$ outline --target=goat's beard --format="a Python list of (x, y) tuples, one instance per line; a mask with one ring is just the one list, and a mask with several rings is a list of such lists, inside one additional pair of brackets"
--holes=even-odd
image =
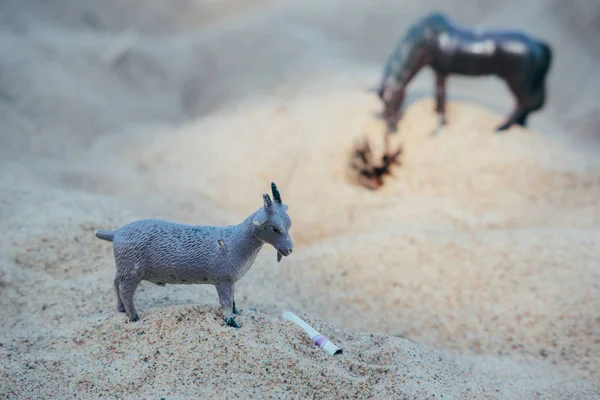
[(280, 252), (277, 252), (277, 262), (280, 262), (282, 258), (282, 256)]

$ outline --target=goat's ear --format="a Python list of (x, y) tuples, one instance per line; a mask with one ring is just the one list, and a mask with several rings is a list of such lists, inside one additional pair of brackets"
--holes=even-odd
[(282, 206), (284, 211), (287, 211), (288, 209), (289, 208), (287, 204), (283, 204)]
[(261, 209), (255, 216), (253, 220), (253, 224), (256, 226), (260, 226), (264, 224), (267, 220), (267, 216), (265, 212), (262, 210)]

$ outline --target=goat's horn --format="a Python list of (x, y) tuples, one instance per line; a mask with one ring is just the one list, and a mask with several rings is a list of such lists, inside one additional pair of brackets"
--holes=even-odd
[(274, 201), (280, 204), (282, 204), (282, 202), (280, 194), (274, 182), (272, 182), (271, 185), (272, 192)]
[(271, 199), (267, 193), (265, 193), (264, 195), (263, 193), (264, 207), (267, 208), (268, 208), (272, 206), (272, 202)]

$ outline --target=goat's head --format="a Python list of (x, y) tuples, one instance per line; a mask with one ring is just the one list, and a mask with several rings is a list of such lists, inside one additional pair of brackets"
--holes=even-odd
[(273, 202), (267, 193), (263, 194), (263, 199), (264, 203), (263, 207), (256, 212), (253, 219), (254, 231), (253, 233), (256, 238), (264, 243), (271, 244), (277, 251), (277, 261), (279, 262), (283, 256), (287, 256), (292, 253), (294, 245), (289, 233), (291, 226), (291, 219), (287, 213), (288, 206), (282, 203), (280, 194), (275, 183), (271, 183)]

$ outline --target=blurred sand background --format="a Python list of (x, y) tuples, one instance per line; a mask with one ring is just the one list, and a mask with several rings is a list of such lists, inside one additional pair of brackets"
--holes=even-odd
[[(0, 398), (200, 398), (589, 399), (600, 398), (600, 81), (600, 3), (594, 0), (470, 1), (341, 1), (175, 0), (171, 1), (5, 0), (0, 2), (0, 378)], [(406, 147), (403, 163), (380, 191), (372, 192), (355, 185), (348, 176), (348, 156), (355, 140), (366, 134), (377, 141), (384, 125), (375, 116), (382, 106), (366, 89), (377, 84), (389, 53), (406, 28), (427, 11), (446, 10), (457, 22), (481, 28), (520, 28), (549, 41), (554, 49), (547, 107), (530, 117), (530, 127), (498, 135), (493, 130), (513, 107), (513, 100), (502, 82), (493, 78), (450, 78), (447, 129), (434, 138), (432, 73), (425, 69), (411, 85), (408, 105), (396, 139)], [(296, 251), (278, 265), (274, 249), (265, 247), (251, 270), (235, 287), (242, 329), (223, 327), (213, 286), (156, 286), (143, 281), (135, 295), (141, 321), (131, 324), (116, 309), (112, 248), (92, 235), (95, 229), (114, 228), (136, 219), (152, 217), (198, 224), (235, 224), (259, 207), (271, 181), (277, 182), (292, 219)], [(314, 346), (299, 329), (279, 317), (285, 309), (296, 312), (345, 350), (333, 359)]]

